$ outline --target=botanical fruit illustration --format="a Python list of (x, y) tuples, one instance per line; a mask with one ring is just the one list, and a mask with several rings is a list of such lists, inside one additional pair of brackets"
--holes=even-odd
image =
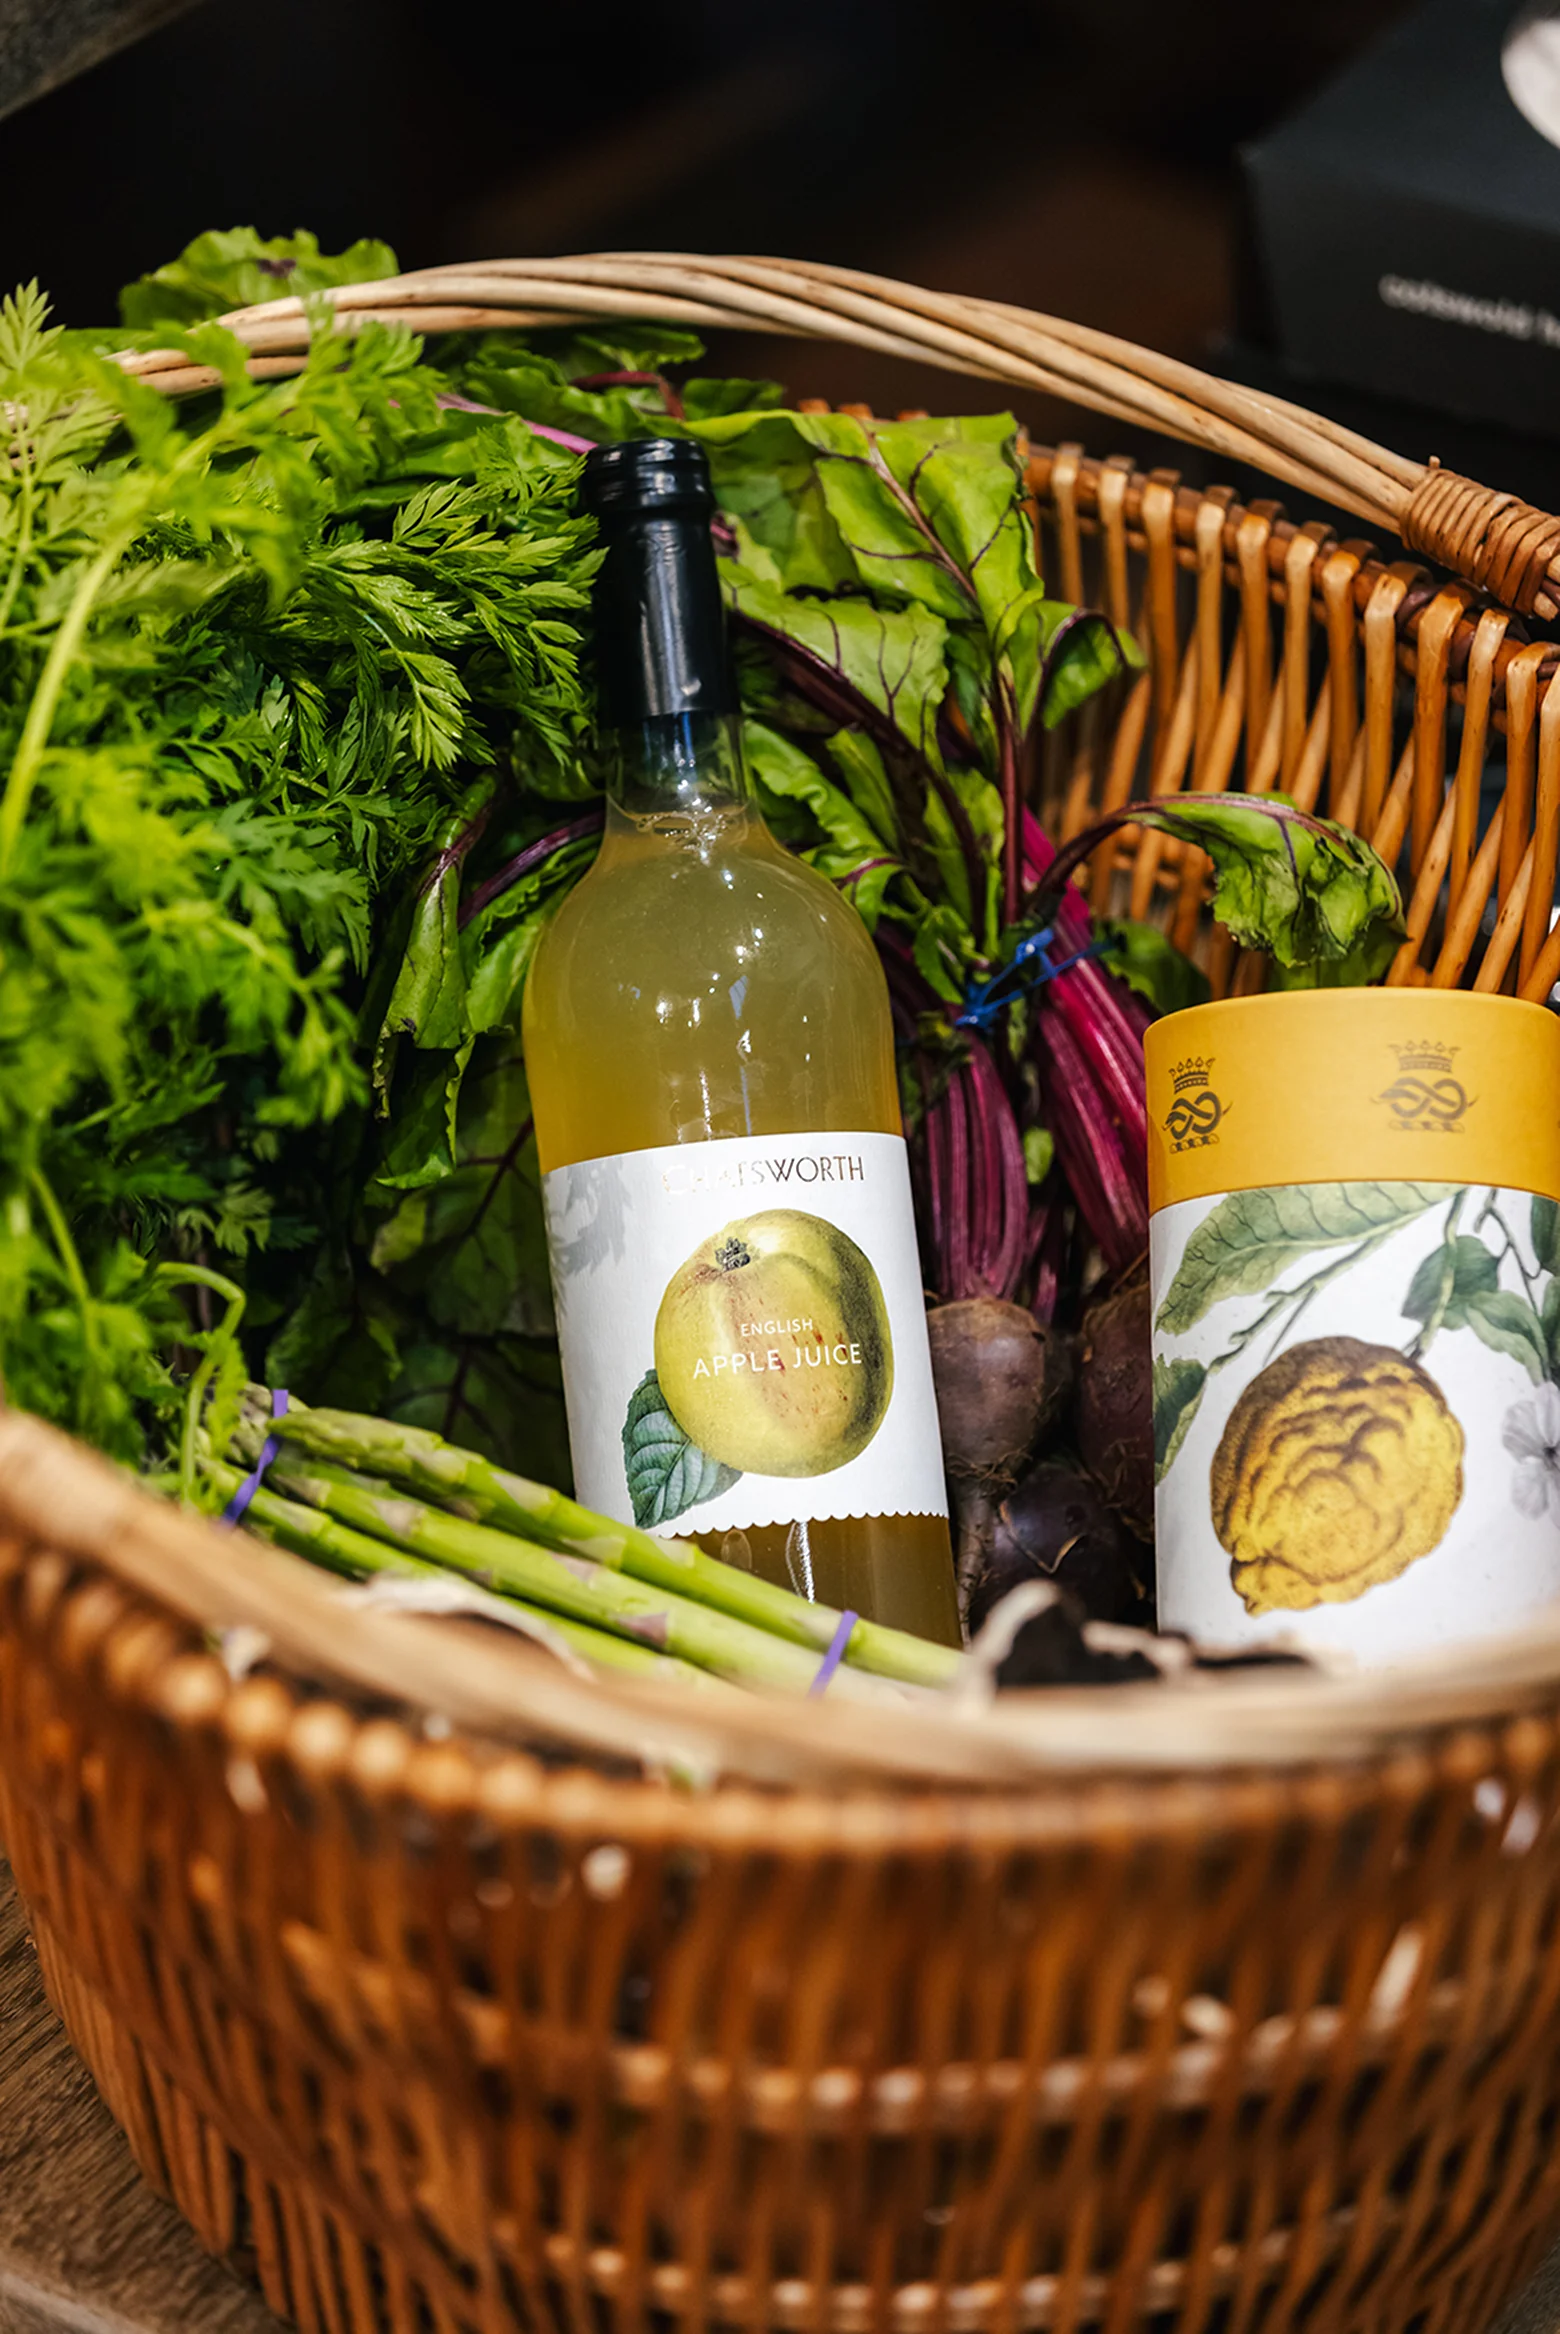
[(670, 1280), (659, 1308), (654, 1335), (654, 1362), (662, 1397), (678, 1425), (701, 1450), (728, 1468), (774, 1476), (807, 1477), (828, 1473), (862, 1453), (882, 1423), (893, 1388), (893, 1357), (887, 1310), (876, 1272), (859, 1246), (835, 1226), (802, 1211), (775, 1209), (733, 1222), (702, 1244)]
[(1418, 1362), (1389, 1347), (1334, 1335), (1298, 1343), (1264, 1367), (1244, 1390), (1229, 1417), (1212, 1463), (1210, 1485), (1213, 1524), (1231, 1559), (1231, 1580), (1252, 1614), (1351, 1601), (1400, 1574), (1441, 1542), (1462, 1497), (1464, 1436), (1437, 1383)]

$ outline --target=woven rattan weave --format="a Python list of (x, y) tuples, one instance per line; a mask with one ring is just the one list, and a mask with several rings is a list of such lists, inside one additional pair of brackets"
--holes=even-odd
[[(1366, 1688), (1341, 1679), (1065, 1694), (927, 1720), (743, 1701), (690, 1718), (653, 1694), (582, 1686), (530, 1651), (401, 1614), (341, 1616), (317, 1575), (166, 1511), (30, 1420), (0, 1417), (0, 1820), (56, 2001), (143, 2164), (211, 2245), (253, 2266), (274, 2308), (320, 2334), (634, 2334), (649, 2327), (946, 2334), (1478, 2334), (1560, 2224), (1560, 1624)], [(1560, 651), (1529, 631), (1554, 609), (1560, 524), (1301, 414), (1073, 326), (817, 268), (656, 255), (437, 270), (340, 296), (341, 308), (447, 328), (610, 312), (818, 333), (1072, 399), (1254, 464), (1461, 571), (1454, 581), (1278, 511), (1064, 447), (1030, 456), (1046, 575), (1144, 639), (1146, 676), (1050, 739), (1035, 782), (1058, 834), (1137, 791), (1275, 785), (1354, 824), (1410, 869), (1410, 932), (1393, 979), (1546, 995), (1560, 968), (1549, 925), (1560, 831)], [(1095, 860), (1093, 894), (1163, 918), (1226, 989), (1255, 979), (1206, 926), (1202, 861), (1141, 834)], [(296, 363), (306, 320), (286, 301), (235, 320), (267, 371)], [(238, 1685), (210, 1652), (202, 1624), (263, 1631), (270, 1659)], [(171, 391), (201, 386), (184, 358), (126, 360)]]

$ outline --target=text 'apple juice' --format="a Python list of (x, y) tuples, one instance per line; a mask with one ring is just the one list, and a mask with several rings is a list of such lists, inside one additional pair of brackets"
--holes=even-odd
[(541, 1166), (577, 1495), (594, 1509), (702, 1544), (808, 1596), (954, 1644), (959, 1634), (939, 1440), (886, 983), (866, 927), (828, 881), (778, 846), (748, 794), (710, 525), (714, 499), (701, 447), (659, 440), (600, 448), (587, 459), (582, 496), (601, 528), (604, 558), (596, 589), (598, 684), (613, 762), (600, 856), (543, 934), (526, 989), (523, 1036)]

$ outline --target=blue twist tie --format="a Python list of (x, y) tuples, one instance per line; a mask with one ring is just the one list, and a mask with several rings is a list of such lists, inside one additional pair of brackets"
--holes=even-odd
[(1054, 963), (1047, 952), (1056, 935), (1052, 926), (1026, 938), (1019, 946), (1011, 963), (988, 981), (971, 983), (964, 1011), (956, 1017), (955, 1026), (987, 1029), (1005, 1008), (1077, 964), (1103, 953), (1107, 943), (1100, 939)]
[(822, 1696), (842, 1661), (850, 1638), (859, 1616), (853, 1611), (847, 1609), (842, 1613), (831, 1643), (808, 1690), (808, 1698)]
[[(234, 1494), (220, 1519), (221, 1523), (231, 1527), (239, 1523), (262, 1484), (267, 1470), (280, 1451), (280, 1438), (273, 1434), (267, 1437), (254, 1468)], [(279, 1422), (287, 1413), (290, 1402), (286, 1388), (277, 1388), (273, 1395), (272, 1419)]]

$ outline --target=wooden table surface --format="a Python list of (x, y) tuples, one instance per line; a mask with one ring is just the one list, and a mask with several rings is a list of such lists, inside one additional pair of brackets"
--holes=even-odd
[[(46, 2002), (6, 1867), (0, 1859), (0, 2334), (278, 2334), (278, 2323), (255, 2295), (204, 2254), (184, 2224), (141, 2183), (123, 2139), (99, 2101)], [(1560, 2252), (1559, 2248), (1546, 2269), (1503, 2321), (1497, 2334), (1560, 2334)]]
[(204, 2253), (182, 2221), (141, 2183), (124, 2140), (99, 2101), (47, 2003), (5, 1863), (0, 1862), (0, 2334), (278, 2334), (278, 2323), (255, 2295)]

